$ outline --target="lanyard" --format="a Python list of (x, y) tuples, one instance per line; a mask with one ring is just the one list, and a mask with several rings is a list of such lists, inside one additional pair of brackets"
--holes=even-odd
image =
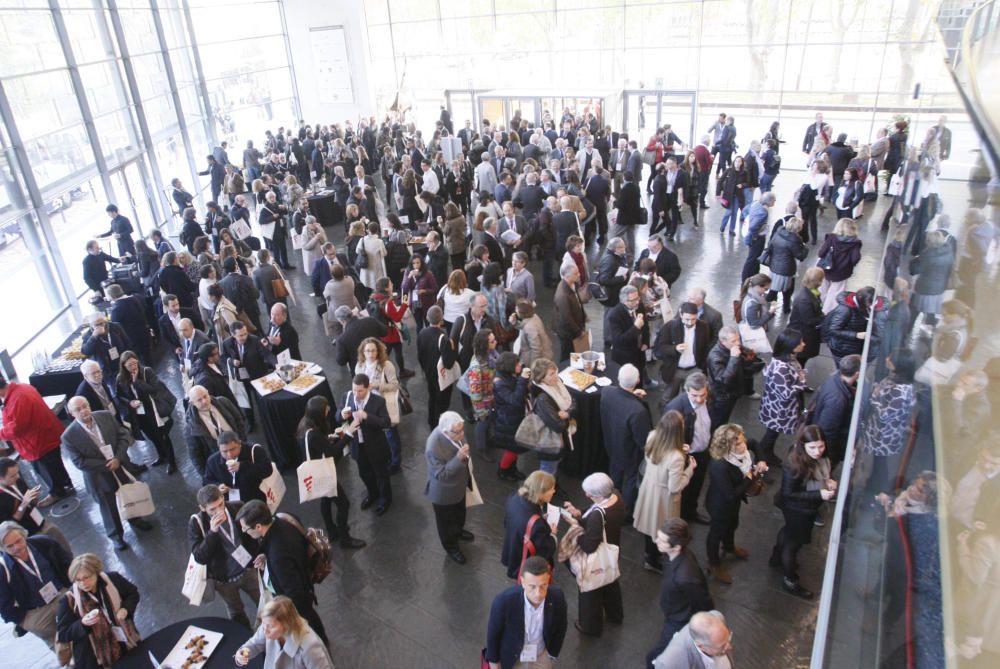
[[(237, 545), (235, 538), (236, 534), (232, 519), (227, 509), (225, 511), (227, 522), (220, 526), (223, 531), (223, 537), (229, 540), (229, 543), (234, 546)], [(228, 524), (229, 529), (228, 534), (225, 531), (226, 524)]]
[(0, 490), (10, 495), (16, 499), (20, 501), (24, 501), (24, 496), (14, 487), (9, 488), (5, 486), (0, 486)]
[(32, 567), (29, 567), (28, 564), (18, 558), (14, 558), (27, 572), (31, 574), (41, 583), (40, 569), (29, 546), (28, 552)]

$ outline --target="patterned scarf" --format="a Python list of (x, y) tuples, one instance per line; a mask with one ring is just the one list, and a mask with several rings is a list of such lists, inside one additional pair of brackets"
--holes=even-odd
[[(106, 574), (100, 573), (97, 592), (93, 594), (82, 591), (76, 582), (72, 587), (72, 595), (67, 595), (81, 619), (91, 611), (96, 609), (101, 611), (96, 623), (90, 627), (89, 639), (99, 666), (109, 669), (118, 661), (123, 654), (122, 645), (114, 638), (108, 616), (115, 621), (115, 612), (121, 608), (121, 597), (114, 585)], [(141, 639), (131, 620), (126, 620), (121, 626), (128, 640), (127, 649), (133, 649)], [(111, 610), (106, 612), (100, 603), (104, 596)], [(105, 584), (105, 594), (101, 596), (100, 579)]]

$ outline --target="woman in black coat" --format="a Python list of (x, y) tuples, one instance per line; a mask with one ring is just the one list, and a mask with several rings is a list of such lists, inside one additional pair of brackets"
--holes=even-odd
[(770, 567), (783, 569), (783, 588), (789, 593), (808, 600), (814, 594), (799, 584), (797, 569), (797, 554), (801, 546), (811, 542), (812, 529), (822, 503), (833, 499), (836, 493), (837, 483), (831, 477), (831, 464), (825, 455), (826, 447), (823, 431), (815, 425), (809, 425), (800, 430), (783, 466), (781, 487), (775, 498), (775, 503), (782, 511), (785, 523), (779, 532), (769, 562)]
[[(525, 550), (524, 538), (526, 531), (531, 543), (527, 550), (527, 557), (537, 555), (546, 559), (550, 565), (554, 565), (557, 553), (556, 528), (549, 526), (546, 519), (546, 509), (556, 490), (555, 477), (539, 469), (527, 477), (518, 491), (510, 495), (505, 505), (504, 527), (505, 531), (501, 557), (501, 562), (507, 569), (508, 577), (517, 579), (519, 575)], [(530, 522), (531, 530), (527, 532)]]
[(779, 292), (783, 295), (782, 308), (784, 313), (789, 313), (791, 309), (798, 263), (806, 258), (808, 251), (800, 236), (803, 225), (802, 219), (792, 218), (782, 226), (777, 228), (773, 234), (769, 243), (770, 253), (769, 268), (771, 272), (772, 284), (766, 298), (767, 302), (774, 302)]
[(733, 160), (732, 166), (728, 167), (721, 178), (717, 180), (716, 193), (725, 210), (719, 232), (724, 232), (728, 223), (730, 230), (730, 235), (735, 235), (735, 229), (738, 222), (739, 213), (744, 207), (744, 189), (747, 185), (748, 181), (747, 173), (744, 167), (744, 159), (737, 155)]
[(748, 551), (735, 545), (734, 535), (739, 523), (739, 512), (755, 479), (760, 478), (767, 469), (766, 462), (754, 463), (748, 448), (745, 432), (739, 425), (728, 423), (716, 429), (710, 445), (711, 460), (708, 471), (709, 485), (705, 502), (711, 518), (706, 544), (709, 564), (714, 578), (721, 583), (730, 584), (732, 579), (728, 571), (721, 565), (720, 544), (724, 552), (732, 553), (737, 558), (745, 561), (748, 557)]
[(905, 148), (908, 140), (908, 132), (907, 134), (908, 123), (904, 120), (900, 120), (895, 123), (896, 131), (889, 135), (889, 145), (883, 167), (890, 174), (894, 174), (897, 170), (904, 157)]
[(540, 470), (548, 472), (555, 476), (564, 452), (569, 449), (572, 436), (576, 428), (574, 417), (576, 412), (576, 403), (558, 375), (558, 367), (550, 360), (539, 358), (533, 362), (531, 370), (531, 394), (533, 412), (540, 417), (547, 428), (561, 435), (563, 443), (563, 449), (558, 454), (538, 453)]
[(119, 372), (116, 382), (115, 401), (120, 417), (129, 424), (135, 437), (142, 433), (143, 437), (155, 447), (158, 456), (151, 466), (166, 464), (168, 475), (176, 472), (176, 460), (169, 434), (173, 424), (172, 415), (177, 399), (151, 368), (142, 366), (136, 354), (126, 350), (121, 357)]
[(524, 419), (529, 386), (530, 370), (523, 367), (517, 355), (511, 352), (503, 352), (496, 363), (496, 375), (493, 382), (495, 420), (494, 447), (505, 449), (498, 468), (498, 476), (502, 479), (515, 481), (525, 478), (517, 467), (517, 457), (526, 450), (516, 444), (515, 437), (518, 427)]
[(819, 288), (824, 278), (824, 271), (816, 266), (807, 270), (803, 278), (802, 284), (792, 301), (791, 314), (789, 318), (788, 327), (798, 330), (802, 335), (805, 347), (796, 357), (804, 368), (807, 361), (819, 354), (822, 337), (821, 329), (824, 318), (821, 302), (819, 296)]
[[(140, 599), (139, 592), (135, 585), (117, 572), (105, 572), (103, 564), (99, 557), (91, 553), (85, 553), (76, 557), (70, 565), (68, 574), (74, 585), (60, 600), (56, 618), (57, 640), (71, 645), (75, 669), (109, 669), (122, 657), (139, 643), (140, 638), (134, 624), (135, 612)], [(123, 643), (116, 640), (110, 621), (123, 632), (127, 641)]]
[(149, 290), (153, 285), (156, 275), (160, 268), (160, 259), (157, 252), (149, 248), (145, 240), (139, 240), (135, 241), (136, 255), (136, 260), (138, 264), (139, 277), (145, 289)]
[(843, 174), (843, 178), (833, 195), (833, 203), (835, 207), (838, 220), (844, 218), (854, 219), (854, 208), (863, 201), (863, 189), (862, 182), (857, 168), (849, 168)]
[(634, 183), (632, 172), (624, 171), (624, 182), (615, 202), (615, 206), (618, 210), (617, 226), (636, 226), (642, 224), (641, 217), (641, 203), (639, 187)]

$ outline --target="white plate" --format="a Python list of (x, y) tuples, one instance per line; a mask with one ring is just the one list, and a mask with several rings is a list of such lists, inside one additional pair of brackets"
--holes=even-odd
[(596, 384), (601, 387), (606, 387), (612, 385), (612, 380), (607, 377), (597, 377)]
[(200, 663), (189, 665), (190, 669), (199, 669), (205, 665), (223, 638), (224, 634), (197, 627), (192, 625), (187, 628), (169, 654), (161, 663), (161, 667), (181, 667), (194, 650), (184, 648), (192, 638), (199, 635), (205, 636), (207, 643), (201, 652), (207, 659)]

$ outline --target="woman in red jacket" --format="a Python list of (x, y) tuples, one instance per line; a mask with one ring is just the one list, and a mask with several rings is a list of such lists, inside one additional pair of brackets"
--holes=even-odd
[(48, 494), (37, 505), (43, 507), (53, 504), (57, 499), (72, 494), (74, 490), (61, 458), (60, 445), (63, 425), (46, 404), (36, 389), (30, 385), (7, 381), (0, 375), (0, 399), (4, 401), (2, 414), (3, 424), (0, 428), (0, 439), (10, 441), (23, 459), (31, 463), (36, 473), (48, 487)]
[(376, 281), (375, 291), (372, 295), (370, 303), (374, 302), (378, 309), (378, 313), (372, 313), (372, 307), (368, 309), (369, 315), (385, 323), (388, 328), (388, 333), (380, 339), (390, 353), (395, 354), (400, 378), (413, 377), (416, 373), (405, 368), (404, 362), (400, 323), (409, 306), (409, 295), (405, 294), (401, 297), (401, 303), (397, 304), (394, 298), (392, 280), (387, 277), (382, 277)]

